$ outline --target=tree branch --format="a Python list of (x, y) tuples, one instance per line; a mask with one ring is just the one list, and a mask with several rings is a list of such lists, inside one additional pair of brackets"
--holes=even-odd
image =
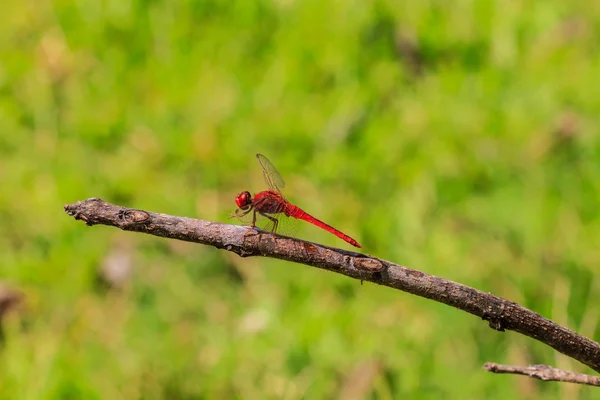
[(600, 345), (593, 341), (555, 323), (520, 305), (489, 293), (364, 254), (329, 247), (297, 239), (251, 230), (245, 227), (167, 215), (117, 206), (95, 198), (64, 206), (66, 213), (84, 221), (88, 225), (111, 225), (127, 231), (140, 232), (163, 237), (208, 245), (234, 252), (242, 257), (263, 256), (290, 261), (324, 269), (358, 279), (394, 288), (455, 307), (488, 321), (491, 328), (499, 331), (512, 330), (533, 338), (574, 359), (600, 373)]
[(546, 381), (558, 381), (582, 384), (593, 386), (600, 386), (600, 377), (596, 376), (575, 373), (562, 370), (546, 365), (532, 365), (527, 367), (504, 365), (489, 362), (484, 364), (484, 369), (490, 372), (497, 373), (506, 373), (524, 375), (534, 378)]

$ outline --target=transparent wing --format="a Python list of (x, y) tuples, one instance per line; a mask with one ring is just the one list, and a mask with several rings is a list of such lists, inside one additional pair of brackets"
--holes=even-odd
[(285, 187), (285, 183), (283, 179), (277, 170), (269, 160), (264, 156), (258, 153), (256, 156), (261, 167), (262, 168), (265, 181), (269, 189), (277, 192), (282, 194), (282, 191)]
[[(300, 221), (294, 218), (288, 217), (281, 213), (270, 215), (278, 220), (276, 232), (281, 235), (293, 237), (296, 237), (300, 227)], [(274, 228), (274, 222), (270, 219), (258, 213), (257, 212), (255, 226), (268, 233), (273, 232)], [(251, 212), (242, 217), (238, 217), (242, 224), (248, 226), (252, 226), (253, 212)]]
[[(277, 234), (285, 236), (294, 237), (297, 235), (300, 225), (300, 221), (296, 219), (289, 217), (285, 216), (283, 213), (273, 215), (278, 221), (277, 228), (275, 231)], [(257, 216), (257, 226), (267, 232), (273, 232), (274, 228), (274, 222), (263, 216)]]

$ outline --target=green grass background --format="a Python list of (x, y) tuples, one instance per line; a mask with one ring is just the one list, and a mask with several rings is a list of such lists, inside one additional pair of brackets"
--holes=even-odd
[[(598, 341), (600, 234), (600, 85), (600, 3), (585, 1), (335, 1), (327, 0), (211, 1), (28, 0), (4, 2), (0, 18), (0, 276), (3, 283), (26, 293), (26, 306), (4, 318), (5, 339), (0, 350), (0, 399), (328, 399), (333, 398), (506, 399), (599, 398), (596, 389), (483, 372), (485, 361), (525, 365), (543, 363), (588, 374), (591, 370), (526, 337), (491, 330), (483, 320), (428, 300), (299, 265), (261, 258), (245, 259), (211, 248), (101, 227), (88, 228), (64, 214), (62, 205), (95, 196), (128, 207), (227, 222), (237, 192), (265, 188), (254, 153), (266, 154), (286, 178), (288, 199), (359, 240), (365, 252), (508, 298)], [(105, 290), (97, 284), (97, 273), (114, 253), (131, 256), (134, 272), (123, 290)], [(297, 236), (333, 246), (350, 247), (333, 235), (304, 225)]]

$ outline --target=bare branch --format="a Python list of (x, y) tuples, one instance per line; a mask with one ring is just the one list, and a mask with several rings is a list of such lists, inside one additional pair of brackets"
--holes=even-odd
[(431, 275), (364, 254), (324, 246), (310, 242), (252, 230), (244, 227), (168, 215), (116, 206), (95, 197), (63, 207), (68, 214), (91, 225), (103, 224), (117, 227), (123, 230), (140, 232), (158, 236), (204, 244), (234, 252), (242, 257), (259, 256), (281, 259), (324, 269), (358, 279), (394, 288), (443, 303), (475, 315), (489, 322), (489, 326), (497, 331), (512, 330), (533, 338), (578, 361), (600, 373), (600, 345), (593, 341), (557, 324), (518, 304), (494, 295), (455, 282)]
[(504, 373), (524, 375), (534, 378), (546, 381), (559, 381), (596, 386), (600, 386), (600, 377), (596, 376), (575, 373), (558, 369), (547, 365), (533, 365), (526, 367), (505, 365), (487, 362), (483, 368), (488, 371), (495, 373)]

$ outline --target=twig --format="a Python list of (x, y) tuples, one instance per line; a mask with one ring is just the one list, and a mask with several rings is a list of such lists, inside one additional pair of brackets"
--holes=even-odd
[(387, 286), (449, 305), (477, 316), (489, 322), (489, 326), (497, 331), (512, 330), (533, 338), (578, 361), (600, 373), (600, 345), (593, 341), (551, 321), (534, 312), (506, 299), (445, 279), (431, 275), (364, 254), (329, 247), (293, 238), (256, 231), (251, 231), (246, 227), (218, 223), (156, 213), (117, 206), (96, 198), (92, 198), (63, 207), (68, 214), (84, 221), (88, 225), (100, 224), (114, 226), (127, 231), (134, 231), (164, 237), (209, 245), (234, 252), (242, 257), (255, 256), (264, 256), (290, 261), (324, 269), (354, 278)]
[(559, 381), (596, 386), (600, 386), (600, 377), (596, 376), (575, 373), (558, 369), (547, 365), (533, 365), (526, 367), (505, 365), (488, 362), (482, 367), (487, 371), (495, 373), (504, 373), (524, 375), (534, 378), (546, 381)]

